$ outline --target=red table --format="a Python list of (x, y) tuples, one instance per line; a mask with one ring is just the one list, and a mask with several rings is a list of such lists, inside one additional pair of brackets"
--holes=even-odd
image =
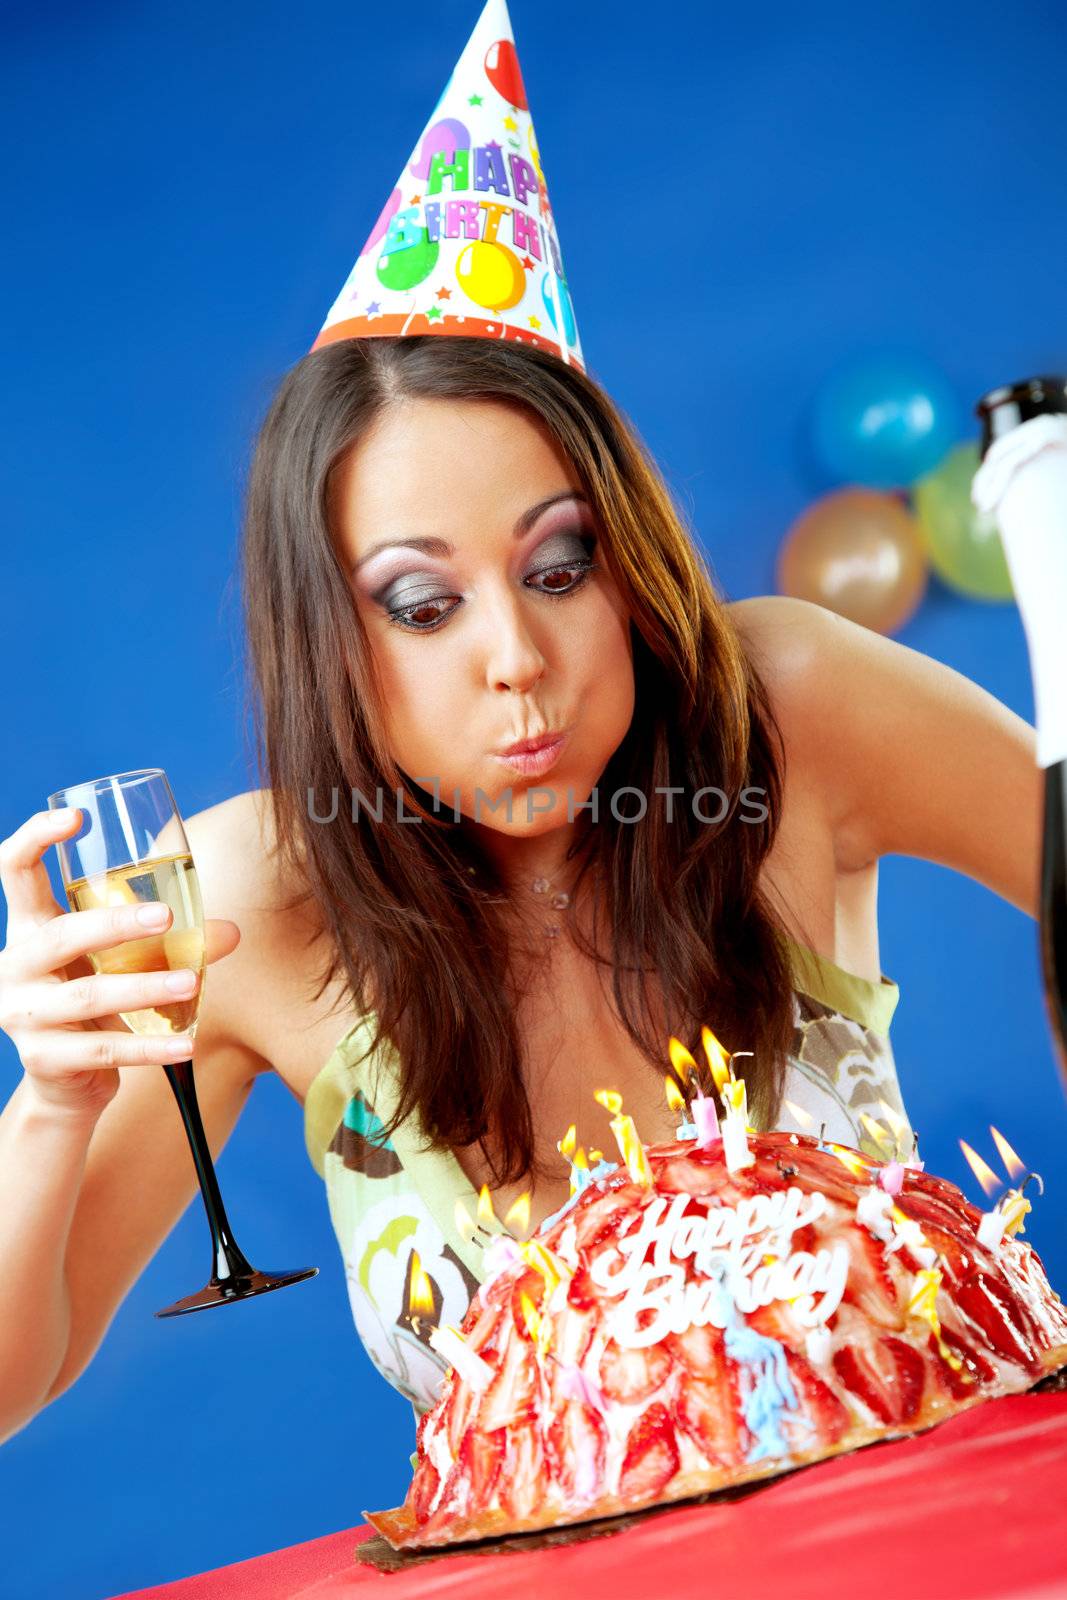
[(398, 1574), (384, 1574), (354, 1562), (354, 1545), (372, 1532), (365, 1525), (221, 1569), (112, 1600), (334, 1600), (434, 1600), (439, 1597), (492, 1600), (513, 1592), (518, 1597), (577, 1597), (603, 1587), (612, 1600), (771, 1600), (854, 1600), (1065, 1600), (1067, 1589), (1067, 1394), (1020, 1395), (985, 1403), (918, 1437), (880, 1445), (804, 1469), (740, 1500), (684, 1506), (643, 1519), (617, 1535), (566, 1547), (478, 1556), (456, 1553)]

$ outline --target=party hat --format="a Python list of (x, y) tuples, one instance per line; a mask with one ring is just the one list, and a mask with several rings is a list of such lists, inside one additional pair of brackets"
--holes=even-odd
[(547, 189), (505, 0), (488, 0), (459, 61), (312, 348), (350, 337), (439, 334), (512, 339), (544, 348), (584, 371), (581, 348)]

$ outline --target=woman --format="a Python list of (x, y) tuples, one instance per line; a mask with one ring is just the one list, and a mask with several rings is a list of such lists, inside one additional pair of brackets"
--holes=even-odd
[[(200, 1102), (213, 1151), (225, 1144), (258, 1073), (275, 1070), (306, 1108), (309, 1152), (326, 1181), (360, 1331), (380, 1369), (420, 1407), (431, 1401), (441, 1366), (406, 1313), (415, 1253), (428, 1269), (439, 1319), (457, 1322), (480, 1275), (472, 1208), (486, 1183), (499, 1218), (528, 1190), (534, 1226), (568, 1196), (557, 1140), (572, 1122), (581, 1145), (612, 1151), (595, 1088), (617, 1088), (647, 1142), (673, 1134), (662, 1086), (671, 1034), (697, 1049), (703, 1022), (742, 1058), (754, 1119), (766, 1127), (825, 1121), (835, 1136), (863, 1141), (860, 1111), (885, 1111), (907, 1140), (887, 1033), (897, 989), (880, 972), (875, 898), (879, 857), (899, 851), (955, 867), (1036, 916), (1041, 798), (1032, 729), (977, 686), (921, 655), (805, 603), (773, 597), (723, 604), (646, 453), (607, 396), (581, 371), (529, 346), (497, 339), (348, 339), (305, 356), (284, 381), (260, 434), (248, 495), (243, 569), (266, 783), (188, 819), (208, 920), (208, 963), (196, 1043)], [(194, 1173), (163, 1074), (138, 1067), (187, 1054), (189, 1044), (126, 1034), (116, 1013), (169, 999), (175, 975), (92, 976), (85, 953), (137, 935), (128, 910), (67, 913), (54, 901), (41, 858), (76, 822), (37, 812), (0, 845), (0, 876), (10, 915), (0, 963), (0, 1023), (16, 1044), (26, 1073), (0, 1118), (0, 1436), (9, 1436), (73, 1382), (92, 1357), (118, 1304), (194, 1193)], [(518, 759), (506, 747), (558, 732), (553, 756)]]

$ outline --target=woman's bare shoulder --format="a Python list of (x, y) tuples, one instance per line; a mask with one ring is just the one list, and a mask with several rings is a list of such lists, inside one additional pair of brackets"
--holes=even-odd
[(810, 689), (827, 618), (826, 609), (812, 602), (784, 595), (754, 596), (727, 603), (726, 608), (747, 653), (754, 662), (773, 696), (787, 701)]
[(276, 1042), (282, 1029), (307, 1027), (311, 1020), (305, 994), (313, 967), (322, 958), (321, 923), (314, 900), (307, 896), (306, 885), (279, 849), (271, 791), (258, 789), (241, 792), (186, 819), (186, 829), (199, 880), (205, 917), (236, 922), (242, 936), (235, 950), (208, 970), (202, 1006), (206, 1022), (262, 1057), (264, 1066), (278, 1066)]
[(783, 595), (756, 596), (729, 603), (726, 608), (746, 654), (760, 676), (785, 744), (788, 763), (798, 777), (802, 768), (809, 780), (818, 780), (818, 725), (828, 709), (825, 703), (827, 676), (824, 670), (827, 626), (832, 620), (824, 608), (812, 602)]

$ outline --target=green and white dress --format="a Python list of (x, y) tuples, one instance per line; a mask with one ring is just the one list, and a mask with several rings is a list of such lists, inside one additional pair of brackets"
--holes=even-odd
[[(387, 1141), (381, 1134), (394, 1106), (396, 1053), (387, 1045), (371, 1060), (372, 1021), (363, 1016), (344, 1034), (310, 1087), (305, 1104), (305, 1135), (310, 1160), (324, 1180), (331, 1217), (342, 1254), (355, 1325), (374, 1365), (421, 1413), (434, 1402), (446, 1364), (426, 1341), (427, 1325), (460, 1323), (483, 1276), (483, 1246), (460, 1231), (456, 1202), (461, 1200), (469, 1218), (476, 1215), (477, 1196), (452, 1151), (427, 1149), (421, 1131), (409, 1117)], [(794, 980), (794, 1035), (778, 1126), (789, 1132), (825, 1128), (825, 1137), (879, 1154), (860, 1117), (863, 1112), (885, 1124), (885, 1105), (907, 1126), (888, 1031), (899, 997), (898, 985), (883, 975), (878, 984), (850, 973), (786, 936)], [(414, 1326), (408, 1311), (413, 1251), (429, 1278), (434, 1298), (433, 1316)]]

